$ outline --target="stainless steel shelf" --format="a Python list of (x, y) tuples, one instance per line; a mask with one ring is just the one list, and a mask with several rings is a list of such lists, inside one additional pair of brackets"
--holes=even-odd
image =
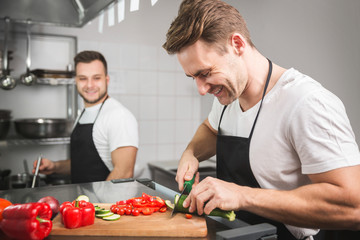
[(53, 145), (70, 144), (70, 137), (65, 137), (63, 138), (53, 138), (33, 139), (12, 139), (0, 140), (0, 147), (15, 146), (35, 145)]
[(36, 84), (51, 85), (55, 85), (53, 86), (60, 85), (74, 85), (75, 83), (75, 79), (73, 78), (37, 78)]

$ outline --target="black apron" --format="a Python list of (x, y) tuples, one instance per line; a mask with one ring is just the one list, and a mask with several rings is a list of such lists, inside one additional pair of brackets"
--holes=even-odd
[[(99, 110), (93, 123), (89, 124), (81, 124), (78, 122), (71, 135), (70, 147), (71, 163), (71, 183), (80, 183), (100, 181), (104, 181), (110, 173), (109, 169), (104, 163), (99, 154), (95, 146), (93, 139), (93, 127), (98, 116), (102, 108), (104, 103), (108, 99), (106, 98), (102, 104)], [(80, 116), (79, 120), (84, 112), (85, 108)]]
[[(270, 79), (272, 71), (272, 63), (269, 59), (269, 70), (261, 102), (254, 122), (250, 134), (248, 138), (233, 136), (222, 135), (220, 126), (222, 118), (227, 106), (224, 106), (220, 119), (218, 127), (217, 144), (217, 161), (217, 178), (240, 185), (256, 188), (260, 188), (260, 187), (251, 169), (249, 156), (250, 142), (261, 108), (262, 104)], [(251, 213), (246, 211), (236, 211), (236, 216), (247, 223), (252, 224), (269, 223), (277, 227), (278, 240), (297, 240), (287, 229), (282, 223), (276, 222)]]

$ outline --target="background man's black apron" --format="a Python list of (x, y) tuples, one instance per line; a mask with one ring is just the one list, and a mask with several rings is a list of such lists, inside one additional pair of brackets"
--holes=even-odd
[[(101, 181), (105, 181), (110, 172), (99, 155), (94, 143), (93, 138), (93, 127), (102, 108), (107, 98), (106, 98), (102, 104), (99, 110), (93, 123), (87, 124), (80, 124), (78, 120), (78, 122), (71, 135), (70, 149), (71, 161), (71, 183), (81, 183), (88, 182)], [(80, 119), (85, 109), (84, 109), (79, 119)]]
[[(240, 185), (256, 188), (260, 188), (260, 186), (255, 178), (251, 169), (249, 156), (250, 142), (261, 108), (262, 104), (270, 79), (272, 71), (272, 63), (269, 59), (269, 70), (260, 106), (258, 111), (249, 136), (248, 138), (233, 136), (222, 135), (221, 132), (220, 126), (222, 118), (227, 106), (224, 106), (220, 119), (218, 127), (217, 144), (217, 178)], [(245, 211), (240, 211), (236, 212), (237, 218), (238, 218), (250, 224), (257, 224), (266, 222), (276, 226), (279, 240), (294, 240), (296, 239), (287, 229), (282, 223), (276, 222)]]

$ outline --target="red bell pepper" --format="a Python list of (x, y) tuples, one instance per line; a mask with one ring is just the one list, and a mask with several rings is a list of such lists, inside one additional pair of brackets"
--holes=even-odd
[(67, 202), (62, 203), (60, 207), (60, 212), (62, 215), (62, 219), (61, 217), (62, 222), (66, 228), (70, 228), (71, 229), (94, 224), (95, 218), (95, 208), (93, 204), (89, 202), (82, 200), (79, 201)]
[(2, 216), (3, 216), (3, 220), (1, 221), (0, 226), (3, 232), (9, 237), (14, 239), (29, 240), (38, 240), (43, 239), (48, 236), (51, 231), (52, 227), (52, 220), (51, 222), (52, 211), (48, 203), (27, 203), (25, 204), (15, 204), (11, 205), (4, 209)]

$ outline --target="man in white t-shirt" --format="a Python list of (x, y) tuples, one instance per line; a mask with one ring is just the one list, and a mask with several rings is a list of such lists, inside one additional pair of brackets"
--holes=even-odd
[[(170, 55), (175, 53), (186, 75), (193, 78), (201, 95), (212, 94), (216, 97), (211, 111), (208, 117), (200, 126), (181, 157), (178, 167), (176, 178), (181, 191), (185, 180), (191, 180), (196, 173), (195, 183), (188, 197), (184, 202), (184, 207), (190, 207), (190, 212), (196, 211), (200, 214), (208, 214), (215, 208), (239, 211), (236, 217), (250, 224), (268, 222), (276, 226), (279, 240), (304, 239), (313, 239), (320, 229), (341, 229), (360, 230), (360, 156), (358, 147), (344, 107), (340, 100), (311, 78), (293, 69), (285, 69), (273, 63), (259, 52), (252, 42), (244, 20), (235, 8), (219, 0), (184, 0), (180, 6), (179, 13), (169, 28), (166, 41), (163, 46)], [(199, 162), (215, 155), (217, 159), (217, 178), (208, 177), (200, 182), (198, 172)]]
[[(76, 84), (78, 92), (83, 99), (85, 108), (77, 120), (71, 136), (70, 151), (70, 159), (57, 161), (53, 161), (43, 158), (39, 169), (40, 173), (49, 174), (55, 173), (62, 174), (71, 174), (71, 183), (81, 183), (133, 177), (136, 157), (138, 146), (138, 127), (136, 119), (129, 110), (116, 100), (109, 97), (107, 90), (109, 79), (106, 60), (101, 53), (93, 51), (82, 51), (74, 57), (76, 73)], [(37, 163), (35, 160), (34, 165), (34, 170)]]

